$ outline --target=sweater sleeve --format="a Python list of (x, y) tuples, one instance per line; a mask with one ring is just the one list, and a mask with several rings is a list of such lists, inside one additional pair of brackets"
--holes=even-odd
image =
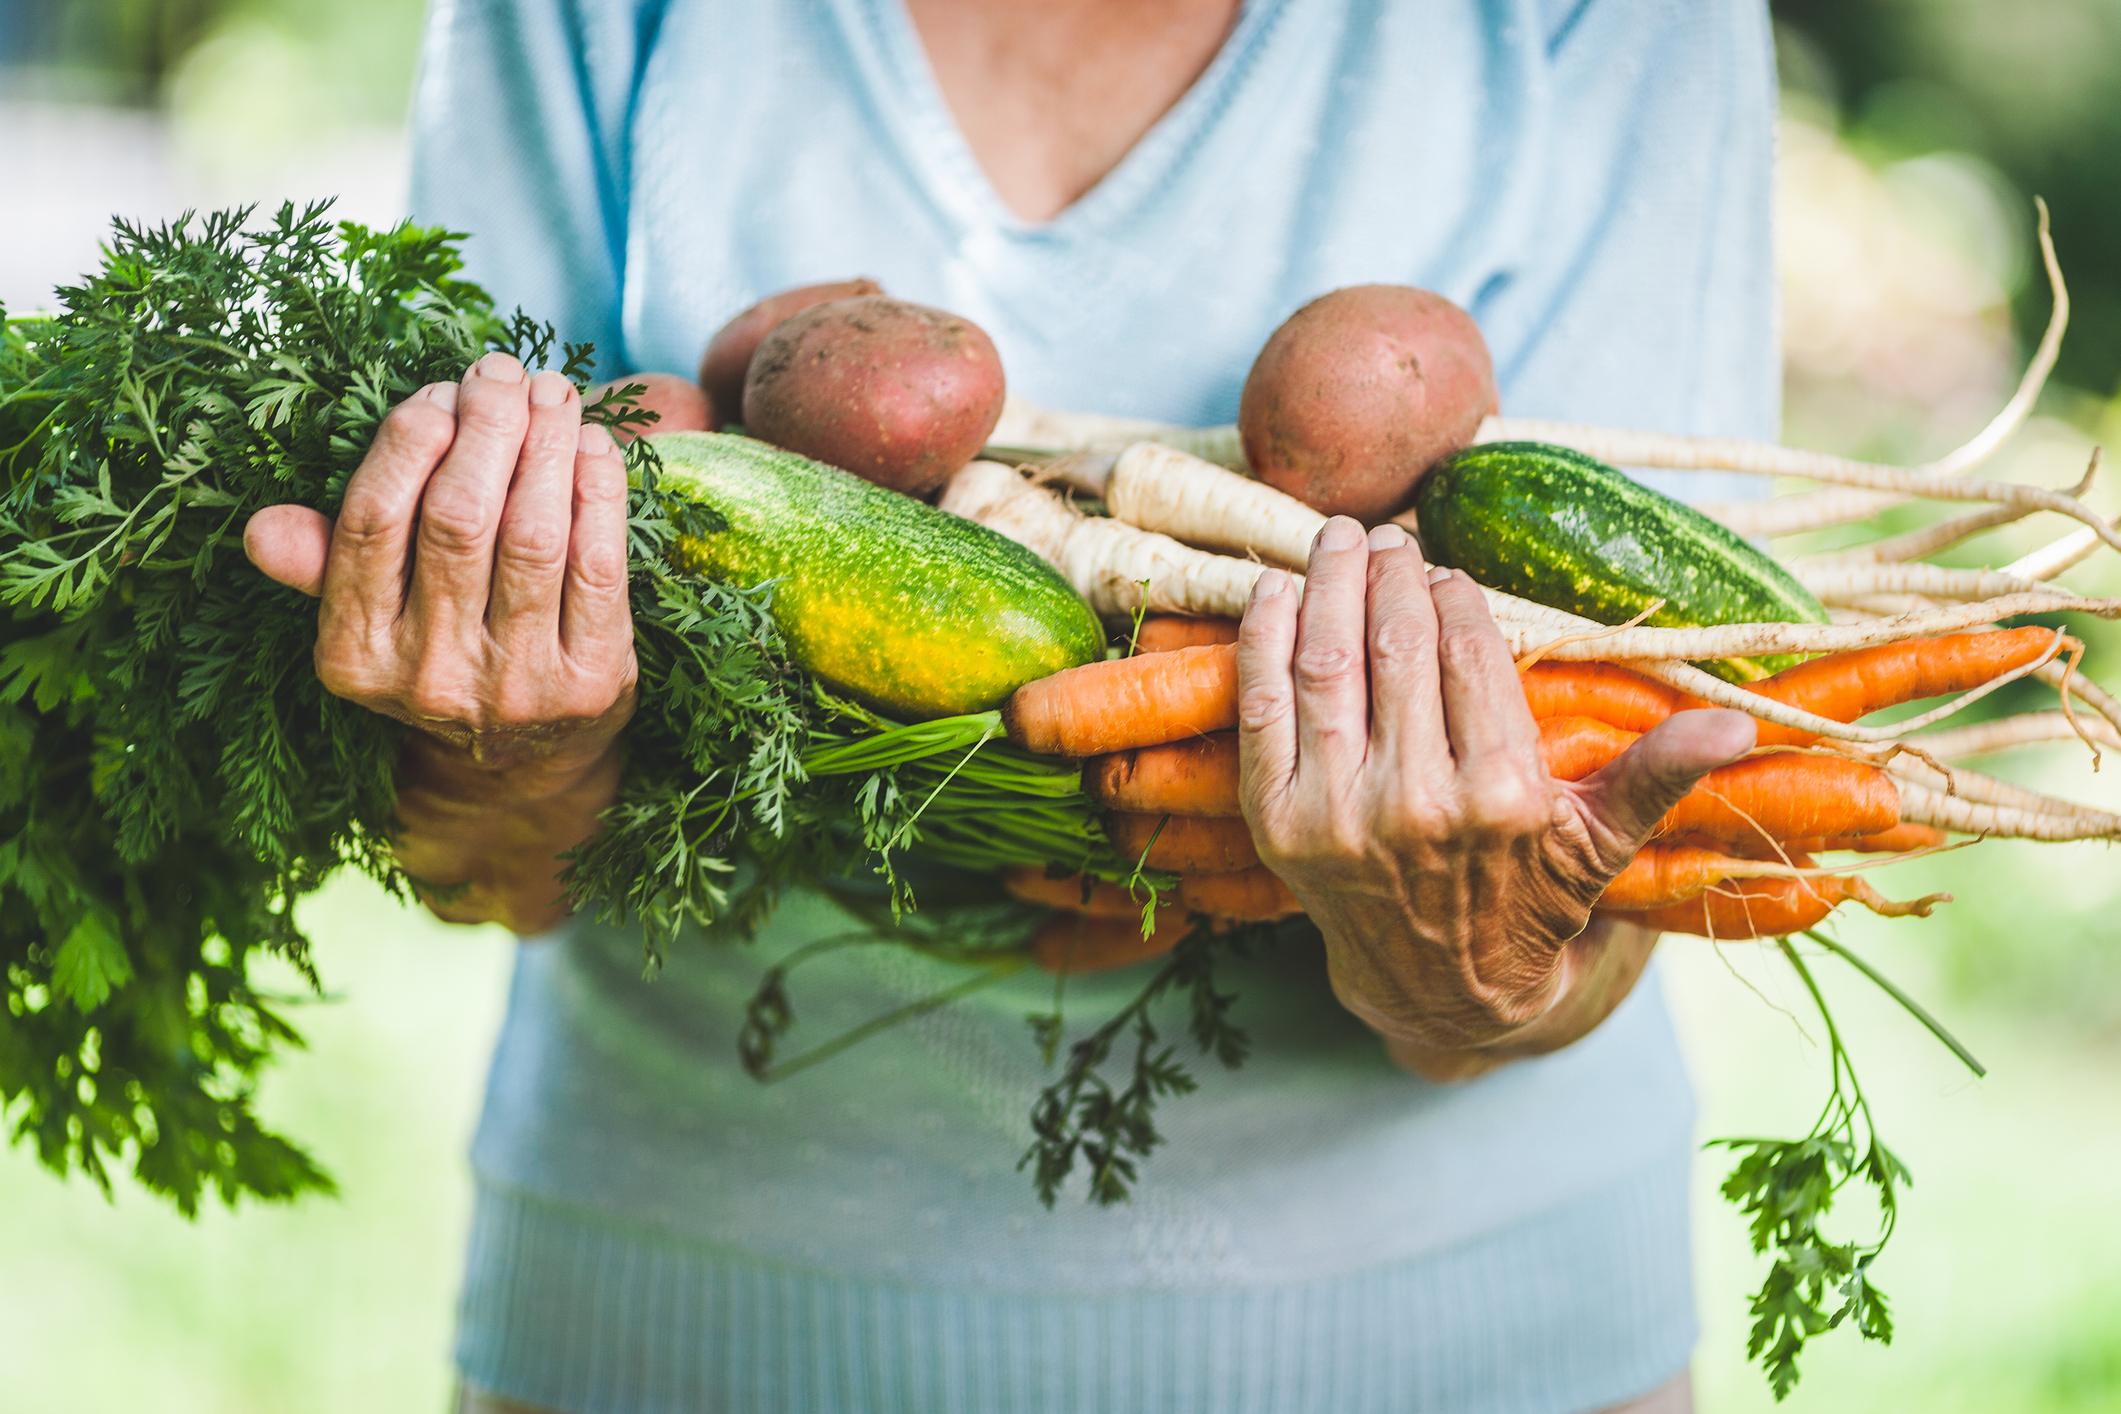
[(564, 340), (594, 342), (600, 373), (628, 369), (623, 334), (629, 125), (642, 70), (661, 16), (663, 0), (436, 0), (430, 11), (412, 117), (411, 211), (416, 220), (468, 233), (467, 274), (490, 290), (503, 310), (517, 304), (535, 318), (553, 321)]

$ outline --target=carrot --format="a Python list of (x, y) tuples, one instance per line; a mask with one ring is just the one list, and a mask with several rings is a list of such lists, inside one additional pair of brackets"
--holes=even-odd
[[(1833, 721), (1852, 722), (1877, 711), (1926, 698), (1968, 691), (2041, 658), (2055, 643), (2052, 629), (2026, 628), (1910, 639), (1826, 655), (1745, 687), (1744, 691)], [(1676, 711), (1700, 709), (1712, 704), (1611, 663), (1541, 660), (1520, 675), (1534, 717), (1588, 716), (1628, 731), (1643, 733)], [(1817, 736), (1765, 721), (1759, 728), (1759, 744), (1811, 745)]]
[(1095, 757), (1084, 763), (1081, 781), (1084, 793), (1112, 808), (1140, 813), (1229, 818), (1241, 817), (1237, 736), (1231, 732), (1219, 732), (1208, 736)]
[(1143, 620), (1136, 642), (1137, 653), (1166, 652), (1188, 647), (1236, 643), (1240, 623), (1232, 618), (1196, 618), (1168, 615), (1153, 615)]
[(1033, 936), (1032, 949), (1040, 968), (1050, 973), (1082, 974), (1113, 970), (1169, 953), (1191, 930), (1191, 920), (1179, 910), (1161, 911), (1154, 932), (1144, 938), (1137, 919), (1103, 918), (1060, 912), (1039, 926)]
[(1904, 903), (1886, 899), (1859, 876), (1825, 876), (1814, 878), (1752, 878), (1719, 883), (1690, 901), (1658, 909), (1610, 914), (1660, 931), (1686, 933), (1722, 940), (1783, 936), (1817, 926), (1839, 903), (1855, 900), (1881, 916), (1928, 916), (1935, 904), (1950, 901), (1950, 894), (1935, 894)]
[(1655, 842), (1644, 846), (1601, 895), (1596, 907), (1609, 911), (1645, 912), (1684, 903), (1725, 879), (1769, 876), (1792, 868), (1812, 868), (1811, 859), (1793, 851), (1787, 863), (1780, 859), (1741, 858), (1699, 844)]
[(1138, 901), (1120, 884), (1102, 881), (1094, 882), (1086, 894), (1082, 875), (1072, 875), (1056, 878), (1037, 866), (1019, 866), (1002, 869), (1002, 882), (1010, 894), (1024, 901), (1077, 912), (1098, 918), (1129, 918), (1139, 920), (1146, 897)]
[[(1968, 691), (2041, 658), (2055, 645), (2054, 630), (2035, 626), (2016, 629), (1912, 639), (1817, 658), (1748, 686), (1753, 693), (1838, 721), (1853, 722), (1872, 712), (1918, 700)], [(1770, 724), (1762, 725), (1759, 744), (1808, 744), (1815, 738)]]
[(1645, 733), (1675, 712), (1699, 705), (1699, 700), (1612, 663), (1541, 661), (1520, 673), (1520, 681), (1535, 719), (1585, 715), (1630, 732)]
[(1003, 723), (1013, 743), (1042, 754), (1085, 757), (1182, 740), (1237, 726), (1236, 645), (1226, 643), (1096, 662), (1062, 671), (1019, 688), (1002, 707)]
[(1234, 921), (1271, 921), (1302, 912), (1302, 906), (1285, 883), (1263, 865), (1227, 873), (1182, 875), (1178, 892), (1179, 903), (1187, 910)]
[(1142, 859), (1147, 868), (1202, 874), (1231, 873), (1259, 864), (1259, 856), (1244, 821), (1113, 811), (1105, 817), (1106, 834), (1120, 855), (1129, 860)]
[[(1657, 834), (1697, 833), (1722, 841), (1775, 840), (1875, 834), (1900, 824), (1900, 790), (1889, 775), (1875, 767), (1841, 758), (1781, 753), (1739, 761), (1711, 772), (1659, 822)], [(1541, 723), (1541, 754), (1550, 775), (1559, 780), (1580, 780), (1598, 771), (1640, 737), (1589, 717), (1551, 718)]]
[(1917, 824), (1902, 824), (1889, 830), (1869, 835), (1824, 837), (1787, 841), (1784, 848), (1792, 853), (1852, 852), (1889, 854), (1910, 852), (1939, 847), (1946, 842), (1945, 832), (1930, 826)]

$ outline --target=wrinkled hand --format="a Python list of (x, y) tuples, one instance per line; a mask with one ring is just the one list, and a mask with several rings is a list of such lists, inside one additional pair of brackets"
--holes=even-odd
[(618, 735), (633, 711), (636, 674), (625, 565), (626, 482), (622, 456), (602, 428), (582, 423), (578, 391), (556, 372), (529, 376), (517, 360), (496, 352), (477, 361), (460, 384), (430, 384), (391, 411), (349, 484), (336, 522), (308, 508), (284, 504), (259, 511), (245, 529), (245, 547), (254, 563), (273, 579), (321, 597), (315, 667), (327, 690), (416, 727), (399, 765), (401, 835), (394, 847), (438, 914), (454, 921), (503, 921), (520, 932), (535, 932), (564, 916), (554, 857), (585, 838), (615, 791), (620, 767)]
[(1673, 715), (1600, 773), (1576, 784), (1553, 781), (1540, 761), (1537, 730), (1506, 645), (1477, 586), (1462, 574), (1428, 567), (1403, 529), (1334, 518), (1316, 540), (1300, 605), (1288, 575), (1270, 570), (1259, 579), (1239, 637), (1243, 809), (1265, 863), (1287, 882), (1325, 935), (1331, 983), (1342, 1003), (1384, 1037), (1396, 1059), (1432, 1079), (1465, 1078), (1519, 1055), (1552, 1051), (1588, 1033), (1624, 998), (1647, 959), (1655, 934), (1590, 918), (1591, 906), (1672, 805), (1707, 771), (1740, 757), (1755, 741), (1752, 720), (1737, 711), (1705, 710)]

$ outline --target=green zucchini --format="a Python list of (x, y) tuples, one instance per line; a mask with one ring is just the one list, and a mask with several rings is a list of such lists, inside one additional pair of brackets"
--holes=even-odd
[(1101, 657), (1105, 636), (1097, 616), (1071, 586), (1031, 551), (982, 526), (828, 466), (743, 436), (685, 432), (654, 436), (666, 489), (710, 507), (727, 523), (724, 530), (679, 538), (675, 559), (688, 571), (745, 587), (773, 581), (772, 613), (799, 664), (837, 688), (900, 720), (921, 720), (993, 709), (1021, 684)]
[[(1825, 623), (1826, 609), (1787, 570), (1742, 537), (1680, 502), (1639, 484), (1611, 466), (1571, 449), (1528, 441), (1478, 444), (1454, 454), (1427, 474), (1417, 492), (1415, 506), (1424, 551), (1434, 563), (1459, 568), (1491, 588), (1611, 625), (1625, 623), (1662, 598), (1648, 624), (1667, 628), (1762, 622)], [(1756, 680), (1799, 660), (1791, 657), (1762, 657), (1703, 665), (1734, 681)]]

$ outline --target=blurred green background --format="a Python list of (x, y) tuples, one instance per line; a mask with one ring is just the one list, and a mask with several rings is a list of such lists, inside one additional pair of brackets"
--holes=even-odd
[[(0, 1151), (0, 1407), (11, 1413), (443, 1410), (453, 1305), (470, 1198), (465, 1152), (513, 946), (499, 931), (450, 929), (344, 880), (306, 909), (331, 997), (299, 1010), (312, 1046), (273, 1075), (264, 1108), (314, 1147), (343, 1186), (339, 1199), (206, 1215), (190, 1226), (135, 1194), (55, 1184), (22, 1150)], [(2121, 427), (2121, 7), (2089, 0), (1804, 0), (1775, 6), (1785, 94), (1779, 215), (1786, 312), (1788, 441), (1897, 459), (1934, 455), (1980, 425), (2006, 393), (2049, 308), (2032, 245), (2030, 196), (2045, 195), (2077, 308), (2057, 382), (2004, 460), (2004, 475), (2056, 485), (2073, 480), (2090, 446)], [(1992, 1069), (1979, 1083), (1882, 996), (1830, 961), (1818, 964), (1887, 1138), (1915, 1171), (1898, 1238), (1877, 1272), (1901, 1326), (1890, 1349), (1836, 1335), (1815, 1346), (1789, 1410), (2121, 1411), (2121, 872), (2103, 847), (1993, 844), (1895, 869), (1888, 891), (1904, 896), (1949, 887), (1959, 899), (1927, 924), (1848, 918), (1839, 933), (1935, 1008)], [(335, 190), (362, 219), (388, 219), (403, 201), (400, 124), (415, 66), (419, 0), (0, 0), (0, 302), (26, 309), (88, 265), (107, 217)], [(1704, 1095), (1703, 1135), (1802, 1132), (1827, 1093), (1819, 1027), (1787, 969), (1763, 949), (1673, 942), (1666, 971)], [(1714, 1194), (1728, 1161), (1712, 1152), (1698, 1166), (1696, 1217), (1704, 1338), (1695, 1369), (1702, 1410), (1772, 1408), (1758, 1372), (1744, 1363), (1745, 1303), (1760, 1274), (1737, 1215)], [(2121, 809), (2121, 769), (2088, 778), (2081, 751), (2056, 745), (1996, 758), (1997, 773)], [(1969, 543), (1961, 563), (2002, 563), (2057, 531), (2038, 520)], [(2121, 686), (2121, 637), (2094, 626), (2094, 672)], [(2107, 556), (2068, 576), (2075, 588), (2121, 593)], [(1854, 1207), (1840, 1218), (1858, 1236), (1871, 1216)]]

